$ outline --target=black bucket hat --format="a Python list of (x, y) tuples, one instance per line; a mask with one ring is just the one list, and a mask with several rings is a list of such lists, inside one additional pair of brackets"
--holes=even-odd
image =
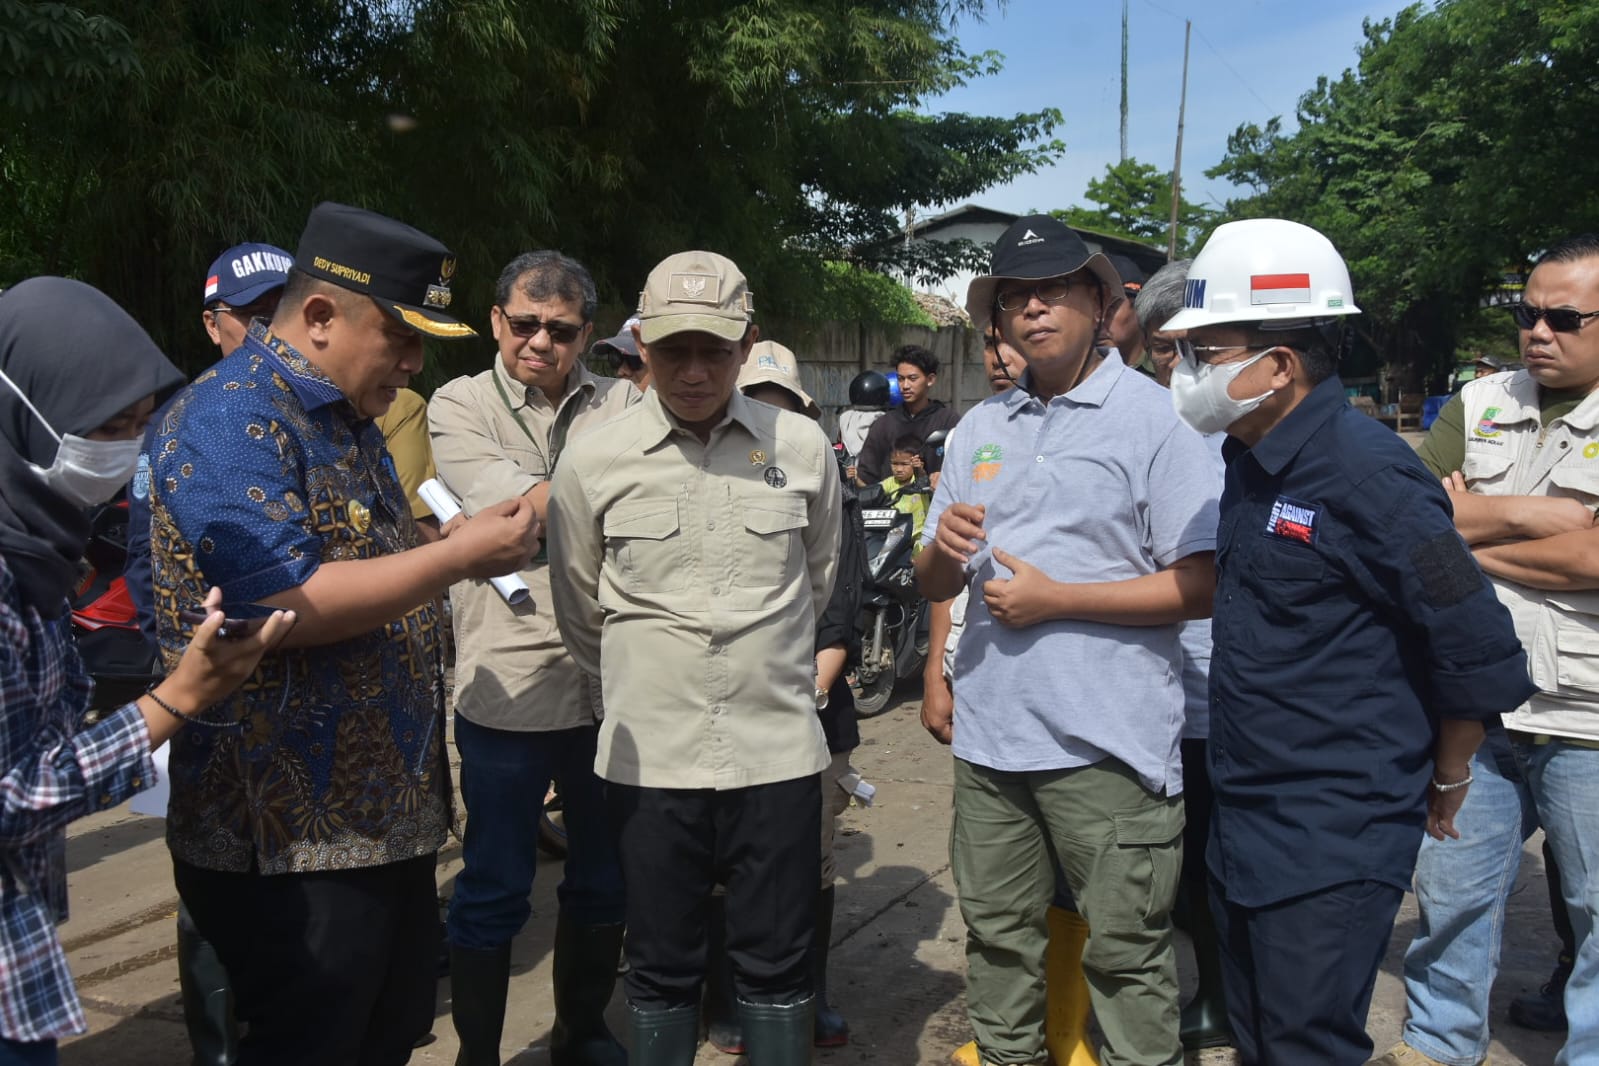
[(1059, 220), (1047, 215), (1031, 215), (1020, 218), (1009, 227), (992, 246), (990, 273), (974, 278), (968, 288), (966, 310), (979, 330), (986, 328), (992, 315), (996, 289), (1002, 280), (1043, 280), (1068, 275), (1087, 268), (1101, 281), (1108, 299), (1121, 295), (1123, 283), (1115, 268), (1104, 254), (1090, 251), (1079, 235)]

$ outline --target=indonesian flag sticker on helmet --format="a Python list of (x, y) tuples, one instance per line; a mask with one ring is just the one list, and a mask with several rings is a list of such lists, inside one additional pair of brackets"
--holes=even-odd
[(1184, 330), (1213, 324), (1259, 322), (1271, 326), (1360, 313), (1353, 300), (1347, 265), (1329, 240), (1315, 229), (1284, 219), (1252, 219), (1228, 223), (1217, 228), (1192, 262), (1185, 288), (1184, 308), (1164, 324), (1166, 330)]

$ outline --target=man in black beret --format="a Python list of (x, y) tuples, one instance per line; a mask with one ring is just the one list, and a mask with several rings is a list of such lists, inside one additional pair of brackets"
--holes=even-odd
[(432, 1024), (438, 934), (433, 865), (449, 824), (451, 787), (444, 748), (442, 631), (437, 600), (454, 581), (505, 574), (526, 566), (537, 546), (535, 511), (524, 499), (483, 508), (436, 543), (422, 544), (376, 419), (423, 366), (423, 337), (464, 338), (474, 332), (449, 314), (455, 258), (442, 244), (408, 225), (356, 208), (325, 202), (311, 213), (273, 320), (256, 320), (239, 348), (194, 382), (163, 418), (151, 450), (151, 532), (157, 630), (170, 667), (191, 629), (184, 616), (210, 584), (223, 588), (228, 616), (249, 617), (255, 603), (295, 608), (300, 622), (237, 694), (208, 711), (204, 725), (173, 743), (168, 837), (178, 890), (202, 934), (215, 945), (234, 983), (237, 1016), (245, 1027), (238, 1064), (400, 1064)]

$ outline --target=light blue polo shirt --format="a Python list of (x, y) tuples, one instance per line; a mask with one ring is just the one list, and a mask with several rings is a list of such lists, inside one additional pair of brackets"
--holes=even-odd
[(1215, 550), (1218, 491), (1214, 457), (1202, 438), (1176, 416), (1168, 391), (1109, 357), (1077, 387), (1045, 405), (1027, 394), (1028, 374), (1019, 388), (991, 397), (966, 414), (947, 440), (942, 474), (924, 529), (923, 542), (932, 542), (942, 510), (956, 501), (985, 505), (987, 541), (969, 565), (966, 627), (956, 652), (954, 755), (1000, 771), (1032, 771), (1079, 767), (1114, 756), (1131, 768), (1151, 791), (1173, 795), (1182, 792), (1179, 741), (1185, 720), (1179, 625), (1129, 626), (1066, 620), (1015, 629), (996, 622), (982, 600), (982, 584), (1011, 574), (991, 558), (995, 545), (1060, 582), (1108, 582), (1148, 575), (1190, 554)]

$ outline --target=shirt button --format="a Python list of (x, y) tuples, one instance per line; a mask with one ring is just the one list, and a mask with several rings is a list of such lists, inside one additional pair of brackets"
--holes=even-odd
[(1043, 463), (1045, 461), (1045, 457), (1043, 455), (1039, 455), (1035, 457), (1035, 462), (1039, 463)]
[(720, 595), (721, 591), (719, 587), (714, 587), (711, 589), (711, 593), (714, 597)]
[(715, 531), (716, 527), (716, 523), (713, 521), (707, 521), (707, 529)]
[(131, 780), (132, 787), (139, 788), (142, 786), (142, 778), (138, 776), (134, 776)]

